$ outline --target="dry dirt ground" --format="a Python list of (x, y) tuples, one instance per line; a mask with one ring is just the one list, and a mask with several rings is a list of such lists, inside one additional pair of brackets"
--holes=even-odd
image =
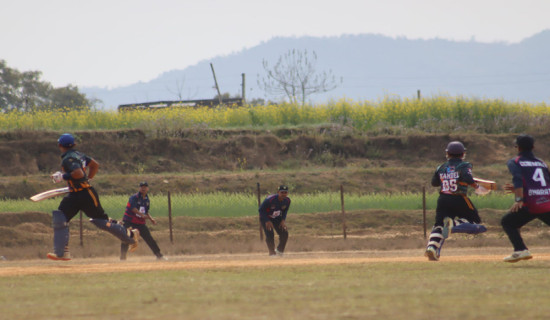
[[(62, 262), (44, 260), (0, 261), (0, 277), (50, 274), (105, 273), (175, 270), (246, 268), (281, 266), (334, 265), (380, 263), (380, 262), (421, 263), (476, 262), (490, 262), (501, 263), (503, 257), (510, 253), (507, 248), (451, 248), (445, 251), (439, 262), (426, 261), (422, 250), (360, 251), (289, 253), (282, 257), (268, 257), (264, 254), (231, 254), (171, 256), (168, 261), (157, 261), (150, 257), (140, 257), (130, 258), (126, 261), (119, 261), (116, 257), (100, 258), (74, 259), (70, 261)], [(538, 247), (531, 250), (534, 256), (533, 260), (550, 261), (550, 247)], [(529, 263), (527, 260), (518, 263)]]

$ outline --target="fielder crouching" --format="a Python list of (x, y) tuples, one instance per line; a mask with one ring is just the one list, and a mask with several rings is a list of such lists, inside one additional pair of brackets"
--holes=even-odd
[[(259, 213), (260, 221), (266, 237), (266, 242), (270, 256), (283, 256), (288, 238), (288, 232), (286, 224), (286, 217), (291, 201), (288, 197), (288, 187), (284, 185), (281, 185), (278, 190), (278, 194), (273, 194), (267, 197), (259, 207)], [(275, 249), (274, 230), (279, 236), (279, 244)]]
[(69, 221), (81, 210), (89, 217), (91, 222), (99, 228), (104, 230), (110, 233), (124, 242), (130, 244), (132, 252), (137, 247), (139, 236), (139, 231), (126, 229), (115, 221), (110, 219), (105, 213), (100, 203), (98, 194), (94, 188), (90, 185), (89, 180), (93, 178), (97, 172), (99, 167), (98, 162), (84, 154), (73, 149), (75, 145), (75, 138), (70, 134), (62, 134), (58, 140), (58, 146), (61, 152), (62, 163), (61, 164), (62, 170), (53, 174), (52, 178), (55, 183), (66, 181), (70, 191), (62, 200), (57, 210), (53, 211), (52, 215), (52, 219), (54, 231), (54, 252), (46, 254), (49, 259), (66, 261), (71, 259), (68, 247), (69, 237)]
[[(471, 201), (467, 196), (467, 188), (470, 186), (476, 189), (476, 193), (482, 194), (487, 192), (487, 189), (475, 182), (472, 173), (472, 164), (463, 160), (465, 156), (465, 147), (460, 141), (454, 141), (449, 143), (446, 149), (447, 162), (439, 166), (433, 176), (431, 182), (432, 186), (440, 188), (440, 194), (438, 198), (437, 203), (435, 222), (431, 232), (425, 253), (425, 256), (432, 261), (438, 261), (440, 256), (440, 251), (443, 244), (449, 233), (449, 227), (454, 232), (474, 234), (485, 232), (487, 230), (484, 225), (480, 225), (481, 220), (477, 210)], [(458, 218), (455, 222), (454, 218)]]

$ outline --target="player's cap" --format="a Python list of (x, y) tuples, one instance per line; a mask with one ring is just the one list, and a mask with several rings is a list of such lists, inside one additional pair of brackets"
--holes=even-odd
[(278, 191), (287, 191), (288, 193), (288, 186), (284, 185), (280, 185), (278, 189)]
[(68, 148), (72, 148), (75, 144), (75, 141), (74, 136), (68, 133), (64, 133), (66, 134), (62, 134), (58, 139), (58, 144), (64, 147)]
[(141, 187), (144, 186), (148, 186), (148, 185), (147, 181), (143, 181), (139, 183), (140, 188)]
[(529, 151), (533, 149), (534, 145), (534, 138), (531, 136), (527, 134), (522, 134), (516, 137), (516, 145), (520, 148), (525, 151)]
[(449, 154), (455, 155), (459, 155), (464, 153), (466, 149), (463, 144), (459, 141), (452, 141), (447, 145), (446, 152)]

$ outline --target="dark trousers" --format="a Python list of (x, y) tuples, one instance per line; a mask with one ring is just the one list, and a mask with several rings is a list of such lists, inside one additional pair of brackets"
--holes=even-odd
[(434, 226), (444, 226), (444, 218), (447, 217), (454, 219), (457, 217), (466, 219), (472, 223), (481, 223), (481, 218), (480, 218), (477, 210), (473, 204), (468, 197), (464, 196), (456, 195), (451, 195), (441, 194), (439, 197), (437, 202), (436, 215)]
[(266, 227), (265, 222), (261, 222), (266, 238), (266, 242), (270, 255), (274, 255), (275, 251), (274, 230), (278, 233), (279, 239), (279, 243), (277, 247), (277, 251), (284, 252), (289, 235), (287, 230), (280, 228), (280, 224), (282, 220), (278, 219), (270, 219), (273, 225), (273, 228), (270, 232)]
[[(123, 221), (124, 227), (129, 228), (138, 229), (140, 233), (140, 237), (145, 241), (152, 251), (157, 257), (162, 257), (160, 250), (156, 242), (152, 236), (148, 227), (144, 224), (136, 224), (125, 221)], [(128, 251), (129, 245), (121, 242), (121, 259), (125, 259)]]
[(521, 236), (519, 229), (534, 219), (538, 219), (542, 221), (546, 224), (550, 226), (550, 212), (539, 214), (534, 214), (530, 213), (526, 207), (524, 207), (517, 212), (510, 212), (503, 217), (501, 221), (502, 226), (509, 238), (514, 247), (514, 251), (520, 251), (528, 249), (525, 244)]
[(100, 203), (98, 194), (93, 187), (91, 187), (81, 191), (75, 192), (71, 192), (64, 197), (59, 205), (58, 210), (62, 211), (66, 218), (68, 223), (77, 213), (81, 209), (88, 217), (96, 219), (103, 219), (108, 220), (109, 218), (105, 213)]

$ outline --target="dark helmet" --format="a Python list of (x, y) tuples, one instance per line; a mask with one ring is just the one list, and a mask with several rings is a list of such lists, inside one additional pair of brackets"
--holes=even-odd
[(73, 136), (71, 134), (65, 133), (60, 136), (58, 140), (58, 144), (64, 147), (68, 148), (72, 148), (75, 144), (75, 140)]
[(446, 152), (449, 154), (455, 155), (459, 155), (464, 153), (466, 149), (463, 144), (459, 141), (452, 141), (447, 145)]

